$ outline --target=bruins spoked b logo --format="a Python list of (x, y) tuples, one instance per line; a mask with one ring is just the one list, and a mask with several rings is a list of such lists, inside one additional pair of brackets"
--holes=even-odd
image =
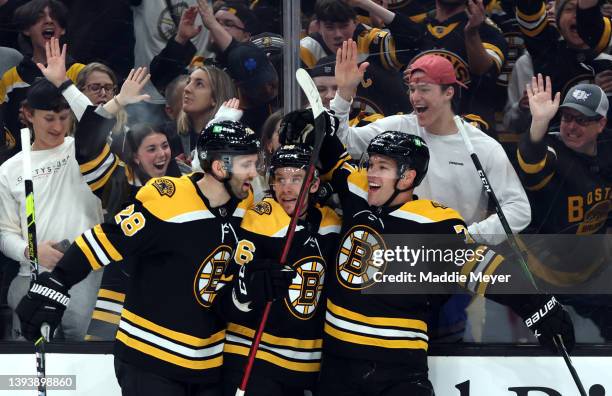
[(202, 263), (197, 272), (194, 282), (194, 293), (199, 304), (207, 308), (211, 306), (218, 290), (224, 285), (222, 277), (232, 256), (232, 248), (226, 245), (221, 245), (210, 254)]
[(289, 287), (288, 295), (284, 300), (287, 307), (291, 313), (299, 319), (305, 320), (311, 318), (316, 311), (320, 298), (324, 283), (325, 273), (325, 264), (321, 257), (314, 256), (304, 258), (292, 265), (296, 273)]
[(337, 259), (337, 264), (336, 269), (338, 281), (345, 287), (352, 289), (364, 289), (374, 284), (373, 277), (376, 272), (384, 272), (386, 267), (386, 262), (381, 267), (374, 264), (372, 256), (374, 251), (382, 249), (386, 251), (386, 246), (381, 235), (371, 228), (363, 225), (359, 225), (350, 229), (341, 242), (341, 247)]

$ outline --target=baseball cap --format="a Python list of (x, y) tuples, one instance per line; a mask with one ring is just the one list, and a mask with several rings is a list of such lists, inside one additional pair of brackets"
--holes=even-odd
[(242, 3), (238, 2), (231, 1), (227, 1), (221, 5), (217, 11), (226, 11), (236, 16), (244, 25), (244, 31), (248, 32), (253, 34), (258, 32), (259, 25), (259, 21), (257, 17), (254, 12), (250, 10), (247, 6)]
[(563, 108), (571, 108), (576, 110), (588, 117), (595, 117), (599, 116), (606, 117), (609, 107), (609, 102), (607, 97), (603, 90), (598, 85), (592, 84), (578, 84), (570, 89), (566, 95), (563, 102), (560, 107)]
[(410, 65), (408, 70), (409, 76), (414, 72), (418, 70), (426, 74), (426, 82), (443, 85), (457, 84), (467, 89), (468, 87), (457, 79), (455, 71), (450, 61), (440, 55), (428, 54), (420, 57)]
[(28, 90), (27, 97), (27, 102), (30, 108), (40, 110), (57, 111), (58, 107), (58, 104), (61, 109), (69, 107), (59, 90), (50, 81), (45, 78), (38, 78)]
[(314, 68), (307, 70), (312, 78), (317, 77), (335, 77), (335, 67), (336, 59), (335, 55), (329, 55), (318, 60)]
[(271, 82), (278, 79), (277, 73), (264, 51), (251, 43), (239, 43), (228, 50), (227, 57), (228, 72), (235, 81), (248, 87), (254, 87), (267, 82)]

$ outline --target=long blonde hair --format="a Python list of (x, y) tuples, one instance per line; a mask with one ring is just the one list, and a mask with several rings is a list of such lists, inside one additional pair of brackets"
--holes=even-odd
[[(108, 75), (115, 86), (119, 89), (117, 77), (111, 68), (101, 63), (93, 62), (86, 65), (77, 76), (76, 83), (77, 88), (82, 91), (84, 90), (87, 80), (93, 72), (100, 72)], [(126, 124), (128, 116), (124, 109), (120, 109), (116, 116), (116, 122), (112, 129), (113, 134), (123, 131)]]
[[(217, 67), (209, 66), (200, 66), (193, 71), (198, 69), (203, 70), (208, 76), (211, 86), (212, 99), (214, 100), (215, 104), (209, 112), (209, 118), (207, 122), (212, 119), (224, 102), (232, 98), (237, 97), (237, 92), (231, 77), (225, 72)], [(193, 128), (193, 123), (189, 115), (182, 110), (181, 111), (177, 119), (177, 132), (181, 135), (188, 135)], [(198, 134), (200, 131), (196, 131)]]

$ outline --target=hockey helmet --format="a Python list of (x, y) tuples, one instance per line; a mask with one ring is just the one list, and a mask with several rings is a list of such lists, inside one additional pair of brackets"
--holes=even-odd
[(367, 149), (368, 155), (377, 154), (389, 157), (396, 161), (398, 168), (398, 178), (407, 170), (411, 169), (415, 170), (417, 174), (413, 183), (413, 187), (418, 186), (426, 175), (430, 156), (427, 145), (423, 139), (417, 136), (398, 131), (386, 131), (372, 139)]
[(273, 178), (275, 170), (282, 168), (288, 168), (307, 169), (312, 154), (312, 150), (310, 146), (302, 144), (296, 144), (294, 145), (285, 145), (280, 147), (273, 155), (270, 164), (269, 172), (270, 178)]
[(198, 156), (201, 162), (211, 159), (214, 154), (225, 155), (243, 155), (260, 153), (260, 142), (254, 131), (243, 124), (235, 121), (222, 121), (210, 125), (203, 130), (200, 135), (197, 144)]

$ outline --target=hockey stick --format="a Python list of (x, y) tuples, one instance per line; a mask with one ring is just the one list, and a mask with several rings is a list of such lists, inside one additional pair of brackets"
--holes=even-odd
[[(524, 271), (536, 290), (540, 291), (532, 275), (517, 243), (516, 237), (512, 231), (485, 172), (482, 166), (466, 131), (463, 121), (460, 116), (456, 115), (454, 121), (457, 127), (467, 149), (479, 175), (483, 185), (487, 193), (495, 205), (495, 209), (506, 234), (510, 245), (519, 258), (519, 261)], [(553, 340), (559, 351), (563, 357), (575, 383), (580, 392), (581, 396), (587, 396), (581, 381), (571, 361), (563, 343), (561, 335), (557, 333), (558, 341), (555, 337)]]
[[(322, 144), (325, 133), (325, 120), (324, 109), (317, 89), (313, 81), (310, 76), (305, 70), (300, 68), (296, 72), (296, 79), (307, 97), (313, 112), (315, 127), (314, 131), (315, 135), (313, 151), (309, 162), (304, 181), (300, 189), (295, 208), (287, 232), (280, 260), (280, 265), (284, 266), (286, 262), (295, 232), (296, 224), (314, 177), (315, 171), (315, 166)], [(248, 358), (241, 383), (236, 392), (236, 396), (244, 396), (248, 382), (254, 363), (255, 358), (271, 308), (272, 302), (268, 301), (265, 306), (261, 320), (249, 351)]]
[[(28, 127), (21, 129), (21, 137), (24, 187), (25, 191), (28, 252), (30, 265), (30, 269), (31, 283), (36, 282), (38, 275), (38, 259), (35, 217), (34, 196), (30, 154), (31, 150), (30, 143), (30, 131)], [(35, 349), (38, 383), (38, 392), (39, 396), (46, 396), (45, 367), (45, 351), (44, 346), (45, 342), (49, 337), (49, 327), (45, 322), (41, 327), (41, 332), (42, 336), (35, 342)]]

